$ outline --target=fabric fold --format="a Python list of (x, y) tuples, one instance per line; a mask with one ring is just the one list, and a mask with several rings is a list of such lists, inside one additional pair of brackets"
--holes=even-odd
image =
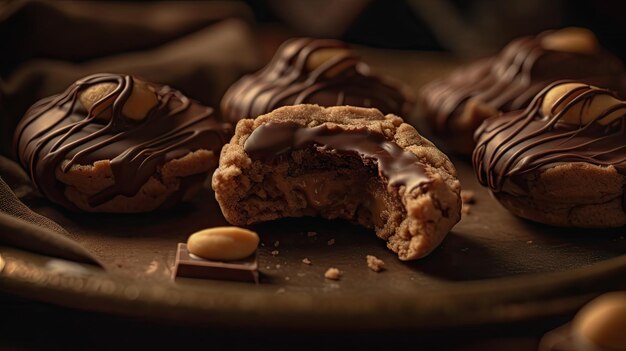
[(55, 222), (32, 211), (18, 199), (0, 176), (0, 245), (5, 245), (42, 254), (74, 261), (101, 266), (99, 260), (79, 244), (65, 236), (67, 232)]

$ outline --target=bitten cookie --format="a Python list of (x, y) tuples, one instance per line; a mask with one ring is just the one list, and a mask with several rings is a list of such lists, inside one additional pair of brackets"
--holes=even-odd
[(436, 135), (441, 138), (452, 151), (469, 156), (474, 149), (473, 133), (484, 120), (500, 113), (517, 110), (526, 107), (537, 93), (554, 81), (565, 79), (573, 79), (599, 86), (607, 87), (620, 93), (626, 91), (624, 68), (620, 60), (600, 47), (594, 34), (588, 30), (581, 28), (567, 28), (559, 30), (544, 32), (534, 37), (525, 37), (514, 40), (503, 49), (498, 55), (484, 59), (460, 68), (449, 76), (426, 85), (420, 90), (419, 97), (420, 116), (428, 121)]
[(220, 164), (213, 177), (212, 184), (218, 201), (227, 220), (235, 225), (244, 225), (286, 217), (317, 216), (329, 219), (343, 218), (373, 229), (402, 260), (412, 260), (425, 256), (438, 246), (449, 231), (460, 219), (460, 185), (454, 167), (447, 157), (398, 116), (384, 115), (376, 109), (352, 107), (335, 107), (325, 108), (314, 105), (296, 105), (277, 109), (256, 119), (244, 119), (237, 124), (235, 135), (222, 151)]
[(624, 187), (626, 183), (626, 103), (618, 99), (612, 92), (582, 83), (566, 82), (556, 82), (544, 89), (532, 102), (527, 109), (508, 113), (485, 121), (476, 133), (477, 146), (473, 154), (473, 164), (478, 178), (508, 210), (521, 217), (551, 225), (581, 227), (618, 227), (626, 224)]
[(271, 62), (259, 72), (244, 77), (232, 85), (221, 100), (221, 110), (224, 117), (234, 123), (244, 118), (253, 118), (271, 111), (278, 107), (299, 104), (317, 104), (323, 106), (336, 106), (347, 105), (378, 108), (381, 112), (402, 115), (408, 113), (412, 105), (408, 89), (399, 83), (373, 73), (368, 65), (360, 60), (358, 56), (348, 48), (346, 44), (339, 41), (304, 38), (288, 40), (279, 48)]
[(93, 212), (143, 212), (171, 206), (190, 197), (201, 185), (208, 175), (217, 165), (217, 155), (232, 132), (231, 126), (216, 121), (212, 108), (203, 106), (168, 86), (145, 82), (129, 75), (113, 74), (96, 74), (77, 81), (64, 92), (39, 101), (30, 108), (16, 128), (14, 142), (17, 156), (39, 190), (48, 199), (69, 209)]

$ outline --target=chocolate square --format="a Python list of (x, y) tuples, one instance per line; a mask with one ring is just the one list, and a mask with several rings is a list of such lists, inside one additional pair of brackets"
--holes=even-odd
[(256, 253), (244, 259), (235, 261), (214, 261), (201, 258), (194, 255), (189, 252), (185, 243), (179, 243), (178, 245), (173, 276), (174, 280), (179, 277), (203, 279), (225, 280), (242, 281), (258, 283), (258, 263)]

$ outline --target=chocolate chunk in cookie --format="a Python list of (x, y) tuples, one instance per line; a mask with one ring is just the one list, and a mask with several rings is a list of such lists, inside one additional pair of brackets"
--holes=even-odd
[(171, 206), (193, 194), (216, 166), (218, 153), (231, 133), (231, 126), (216, 121), (212, 108), (201, 105), (168, 86), (145, 82), (129, 75), (113, 74), (96, 74), (77, 81), (64, 92), (39, 101), (30, 108), (16, 129), (14, 141), (18, 158), (41, 193), (50, 200), (71, 209), (93, 212), (142, 212)]
[(395, 115), (383, 115), (379, 110), (354, 107), (336, 107), (324, 108), (314, 105), (297, 105), (280, 108), (255, 119), (246, 119), (239, 122), (234, 136), (222, 151), (219, 167), (214, 174), (212, 182), (216, 197), (227, 220), (233, 224), (244, 225), (286, 217), (317, 216), (329, 219), (343, 218), (373, 229), (402, 260), (411, 260), (425, 256), (438, 246), (449, 231), (460, 219), (460, 184), (456, 177), (454, 167), (447, 157), (413, 128)]
[(557, 80), (574, 79), (590, 84), (606, 87), (622, 93), (626, 92), (624, 68), (620, 60), (600, 47), (593, 32), (582, 28), (566, 28), (560, 30), (544, 32), (534, 37), (525, 37), (514, 40), (503, 49), (498, 55), (484, 59), (460, 68), (449, 76), (426, 85), (421, 89), (419, 97), (420, 117), (426, 118), (436, 135), (442, 139), (450, 149), (458, 153), (468, 155), (474, 149), (473, 133), (484, 120), (500, 113), (521, 109), (527, 106), (535, 95), (549, 84)]
[(590, 227), (617, 227), (626, 225), (624, 186), (626, 182), (626, 102), (619, 100), (611, 91), (581, 83), (569, 82), (556, 82), (544, 89), (525, 110), (514, 111), (485, 121), (476, 133), (477, 146), (473, 155), (474, 168), (481, 184), (488, 187), (498, 200), (508, 209), (516, 215), (539, 222), (559, 226)]
[(373, 73), (368, 65), (360, 60), (358, 56), (340, 41), (305, 38), (288, 40), (279, 48), (271, 62), (259, 72), (244, 77), (231, 86), (222, 99), (221, 110), (224, 117), (232, 122), (236, 122), (244, 118), (253, 118), (271, 111), (278, 107), (299, 104), (317, 104), (323, 106), (336, 106), (347, 105), (378, 108), (384, 113), (392, 113), (402, 115), (408, 112), (411, 107), (408, 90), (399, 83)]

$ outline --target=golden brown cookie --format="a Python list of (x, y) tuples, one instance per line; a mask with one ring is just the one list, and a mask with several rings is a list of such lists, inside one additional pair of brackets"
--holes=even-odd
[(227, 220), (235, 225), (244, 225), (286, 217), (317, 216), (330, 219), (340, 218), (352, 221), (373, 229), (402, 260), (411, 260), (425, 256), (438, 246), (449, 231), (460, 219), (460, 187), (453, 164), (433, 144), (419, 135), (415, 129), (396, 116), (383, 114), (375, 109), (351, 107), (335, 107), (325, 108), (314, 105), (296, 105), (280, 108), (255, 119), (244, 119), (237, 124), (235, 135), (222, 151), (219, 166), (214, 174), (212, 182), (216, 197)]
[(79, 80), (62, 93), (39, 101), (28, 110), (15, 131), (15, 148), (20, 161), (41, 193), (49, 199), (70, 209), (92, 212), (142, 212), (169, 207), (192, 196), (217, 164), (217, 155), (230, 134), (230, 126), (219, 122), (215, 119), (212, 108), (203, 106), (168, 86), (145, 82), (129, 75), (113, 74), (97, 74)]
[(626, 224), (624, 187), (626, 183), (626, 102), (619, 100), (611, 91), (581, 83), (567, 82), (556, 82), (549, 86), (536, 97), (527, 109), (508, 113), (488, 120), (476, 132), (477, 147), (473, 155), (474, 167), (480, 182), (489, 188), (496, 198), (509, 210), (519, 216), (542, 223), (559, 226), (588, 227), (618, 227)]

